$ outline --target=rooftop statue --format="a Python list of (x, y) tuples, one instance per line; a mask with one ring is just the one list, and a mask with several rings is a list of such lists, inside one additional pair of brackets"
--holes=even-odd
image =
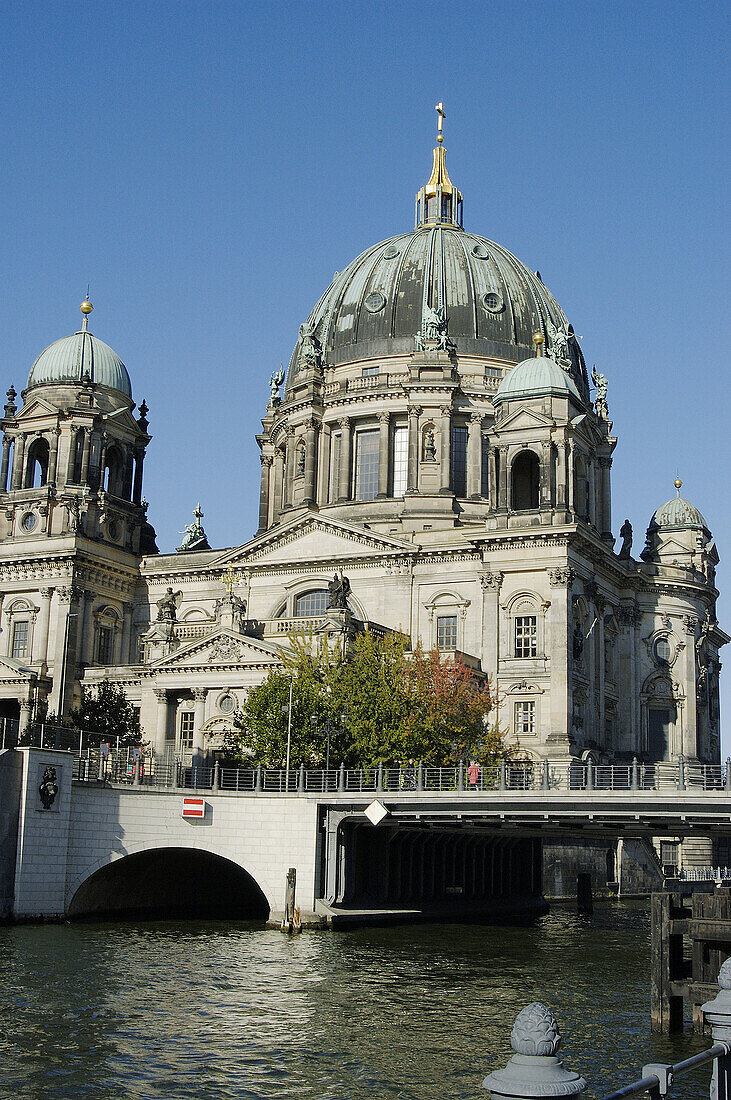
[(548, 333), (551, 345), (552, 357), (562, 368), (568, 372), (572, 362), (569, 347), (569, 341), (574, 338), (574, 334), (570, 330), (570, 326), (563, 324), (556, 326), (548, 319), (547, 324)]
[(596, 390), (595, 407), (597, 416), (601, 419), (607, 420), (609, 415), (607, 400), (608, 381), (606, 377), (603, 373), (597, 371), (596, 366), (592, 367), (592, 381)]
[(174, 592), (172, 587), (168, 586), (165, 594), (157, 602), (158, 613), (157, 618), (157, 622), (175, 622), (177, 619), (177, 610), (182, 600), (182, 591)]
[(300, 326), (299, 332), (300, 348), (298, 359), (298, 370), (309, 368), (320, 368), (322, 363), (321, 354), (321, 350), (319, 342), (315, 336), (315, 328), (309, 321)]
[(195, 518), (193, 523), (186, 526), (184, 530), (184, 537), (182, 542), (178, 549), (179, 552), (192, 550), (206, 550), (210, 549), (206, 534), (200, 522), (204, 514), (201, 509), (199, 502), (193, 513)]
[(618, 555), (620, 559), (628, 560), (630, 558), (633, 538), (633, 529), (629, 519), (626, 519), (620, 529), (620, 536), (622, 539), (622, 544)]
[(272, 374), (269, 381), (270, 387), (270, 400), (269, 404), (273, 406), (279, 401), (279, 389), (284, 381), (285, 374), (283, 364), (280, 364), (280, 369)]
[(328, 585), (329, 596), (328, 605), (328, 609), (339, 610), (348, 610), (347, 598), (351, 590), (349, 579), (341, 573), (340, 576), (336, 573)]
[(448, 335), (448, 319), (442, 306), (435, 308), (425, 303), (422, 313), (422, 326), (420, 332), (414, 335), (415, 345), (418, 350), (450, 350), (454, 346)]

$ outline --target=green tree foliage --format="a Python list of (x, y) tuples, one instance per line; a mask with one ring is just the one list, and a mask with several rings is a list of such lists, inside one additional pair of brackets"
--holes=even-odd
[(329, 727), (331, 767), (342, 762), (351, 767), (415, 760), (438, 766), (468, 756), (488, 764), (504, 752), (498, 728), (487, 723), (493, 702), (488, 682), (458, 658), (418, 649), (407, 652), (408, 639), (393, 633), (381, 639), (369, 632), (358, 634), (345, 657), (339, 646), (315, 645), (311, 637), (291, 636), (291, 655), (285, 655), (283, 671), (275, 671), (249, 694), (240, 722), (241, 730), (229, 736), (226, 747), (232, 757), (281, 768), (285, 762), (291, 685), (291, 766), (323, 766)]
[(143, 739), (138, 712), (128, 700), (124, 689), (107, 680), (102, 680), (96, 689), (82, 689), (82, 699), (79, 707), (72, 710), (70, 716), (72, 724), (78, 729), (84, 731), (86, 743), (94, 747), (103, 742), (107, 742), (114, 746), (118, 737), (120, 745), (140, 745)]

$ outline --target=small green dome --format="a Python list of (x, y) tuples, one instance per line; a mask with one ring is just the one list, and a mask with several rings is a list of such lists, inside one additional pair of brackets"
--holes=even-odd
[(56, 341), (38, 355), (31, 369), (26, 388), (54, 383), (79, 382), (87, 375), (93, 382), (117, 391), (131, 398), (131, 384), (127, 370), (118, 355), (105, 343), (86, 331), (80, 331)]
[(693, 504), (681, 497), (678, 496), (669, 500), (656, 510), (651, 521), (651, 527), (662, 528), (702, 528), (709, 530), (706, 520), (697, 508)]
[(498, 404), (504, 401), (524, 399), (545, 396), (570, 397), (580, 408), (584, 405), (574, 380), (550, 356), (538, 356), (524, 360), (511, 369), (501, 382), (493, 398), (493, 404)]

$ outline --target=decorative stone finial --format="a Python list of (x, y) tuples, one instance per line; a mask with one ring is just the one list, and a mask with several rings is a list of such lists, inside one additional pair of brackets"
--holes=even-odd
[(505, 1068), (491, 1073), (483, 1080), (483, 1088), (489, 1090), (493, 1100), (536, 1100), (543, 1097), (569, 1097), (579, 1095), (587, 1086), (586, 1080), (575, 1072), (565, 1069), (561, 1060), (556, 1055), (561, 1039), (556, 1018), (550, 1008), (536, 1001), (522, 1010), (517, 1016), (511, 1035), (511, 1044), (515, 1053)]
[(11, 384), (6, 394), (8, 401), (5, 407), (5, 417), (10, 418), (14, 417), (17, 411), (17, 407), (15, 403), (15, 399), (17, 395), (13, 385)]
[(731, 958), (727, 958), (721, 967), (718, 976), (718, 983), (720, 988), (726, 990), (731, 989)]
[(435, 107), (438, 115), (438, 123), (437, 142), (442, 145), (443, 142), (443, 121), (446, 116), (443, 107), (443, 103), (439, 102)]
[(516, 1053), (524, 1055), (543, 1056), (554, 1055), (560, 1046), (561, 1039), (556, 1018), (552, 1011), (540, 1002), (534, 1002), (522, 1010), (517, 1017), (511, 1033), (511, 1046)]
[(533, 342), (536, 348), (536, 356), (541, 358), (542, 354), (542, 350), (544, 342), (544, 337), (542, 333), (537, 331), (533, 336)]

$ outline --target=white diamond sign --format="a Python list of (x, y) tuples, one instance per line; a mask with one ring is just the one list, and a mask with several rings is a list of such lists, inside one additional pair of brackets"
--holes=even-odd
[(388, 811), (379, 800), (375, 800), (364, 810), (365, 814), (374, 826), (379, 824), (388, 813)]

